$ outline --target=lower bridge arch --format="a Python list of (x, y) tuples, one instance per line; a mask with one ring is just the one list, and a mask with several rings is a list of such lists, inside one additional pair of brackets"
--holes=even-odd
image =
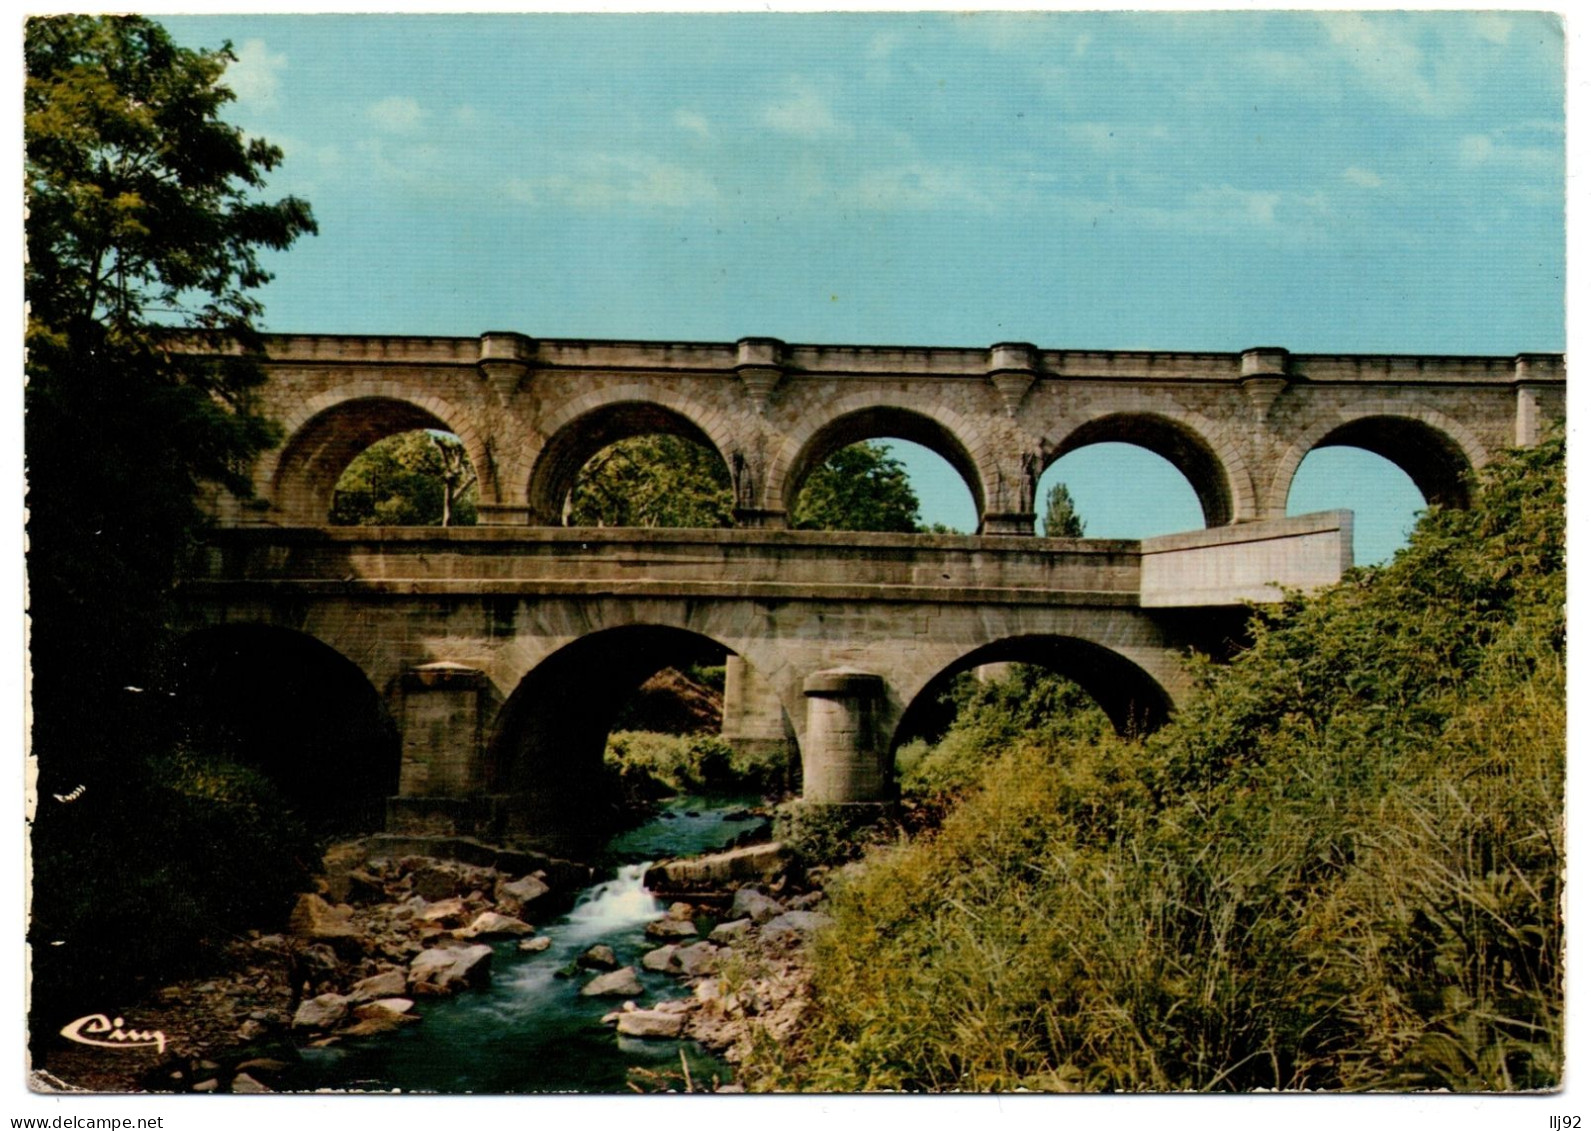
[(483, 767), (485, 792), (495, 798), (494, 833), (516, 840), (540, 840), (561, 850), (589, 850), (613, 829), (619, 816), (619, 783), (603, 771), (606, 741), (627, 702), (649, 677), (668, 667), (683, 668), (692, 663), (720, 664), (737, 653), (720, 641), (699, 631), (662, 624), (632, 624), (591, 631), (557, 649), (531, 668), (505, 698), (486, 736)]
[(400, 759), (398, 728), (384, 700), (362, 670), (338, 650), (307, 633), (257, 623), (232, 623), (192, 631), (179, 640), (170, 674), (171, 706), (180, 743), (198, 760), (219, 759), (253, 769), (269, 781), (289, 809), (316, 832), (331, 834), (376, 831), (383, 828), (386, 799), (398, 792)]
[(950, 720), (943, 717), (942, 697), (959, 674), (988, 665), (1020, 663), (1044, 667), (1076, 683), (1105, 713), (1118, 734), (1129, 737), (1146, 734), (1165, 724), (1173, 709), (1173, 699), (1160, 682), (1140, 665), (1116, 650), (1080, 637), (1042, 635), (1009, 637), (971, 650), (935, 674), (911, 695), (892, 734), (891, 751), (909, 739), (940, 731)]

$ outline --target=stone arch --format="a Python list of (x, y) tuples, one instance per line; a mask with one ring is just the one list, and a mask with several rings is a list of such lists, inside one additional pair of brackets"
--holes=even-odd
[(892, 436), (922, 445), (944, 458), (960, 475), (972, 496), (980, 528), (998, 476), (993, 452), (983, 439), (981, 429), (951, 410), (935, 404), (899, 404), (880, 400), (876, 392), (846, 396), (833, 403), (826, 415), (789, 434), (772, 462), (764, 490), (764, 508), (790, 513), (808, 476), (833, 453), (851, 444), (881, 436)]
[(256, 469), (256, 483), (269, 485), (269, 499), (281, 520), (293, 525), (324, 525), (329, 517), (335, 483), (351, 461), (372, 444), (393, 435), (422, 428), (451, 432), (459, 437), (475, 469), (483, 502), (495, 496), (491, 456), (471, 412), (435, 395), (415, 397), (396, 385), (390, 388), (333, 389), (310, 399), (281, 421), (288, 438), (281, 448), (266, 455)]
[(487, 789), (503, 799), (503, 831), (517, 835), (565, 837), (610, 828), (615, 798), (607, 795), (601, 770), (605, 741), (624, 699), (657, 670), (696, 659), (735, 653), (727, 644), (696, 629), (661, 623), (633, 623), (592, 630), (545, 654), (507, 694), (489, 727), (484, 766)]
[(1163, 404), (1148, 404), (1124, 408), (1119, 405), (1075, 425), (1054, 444), (1045, 443), (1045, 469), (1067, 454), (1094, 443), (1117, 442), (1139, 446), (1167, 460), (1185, 477), (1199, 501), (1207, 527), (1222, 526), (1256, 517), (1255, 496), (1251, 475), (1237, 442), (1212, 422), (1197, 415), (1168, 410)]
[(717, 453), (728, 471), (733, 470), (729, 453), (736, 449), (726, 420), (714, 413), (705, 414), (687, 398), (669, 395), (654, 387), (633, 384), (575, 398), (546, 420), (543, 429), (548, 438), (534, 455), (528, 473), (527, 500), (531, 525), (560, 525), (563, 504), (581, 467), (594, 455), (611, 444), (637, 436), (658, 433), (677, 435), (701, 444)]
[(921, 727), (922, 721), (955, 676), (981, 665), (1012, 662), (1032, 664), (1048, 668), (1076, 683), (1104, 710), (1119, 734), (1129, 736), (1148, 734), (1168, 721), (1174, 707), (1173, 697), (1155, 676), (1119, 650), (1079, 636), (1033, 634), (1006, 637), (980, 646), (962, 654), (918, 687), (907, 703), (894, 728), (891, 748)]
[(1489, 461), (1486, 449), (1469, 431), (1452, 419), (1431, 410), (1413, 409), (1395, 402), (1363, 404), (1319, 420), (1298, 437), (1278, 461), (1266, 503), (1267, 513), (1274, 517), (1284, 516), (1293, 481), (1304, 458), (1316, 448), (1331, 446), (1356, 446), (1391, 461), (1408, 475), (1429, 505), (1467, 507), (1470, 499), (1470, 480), (1474, 471)]
[(275, 624), (234, 621), (194, 628), (178, 639), (169, 674), (172, 710), (189, 748), (198, 756), (221, 756), (252, 767), (272, 782), (295, 813), (320, 832), (374, 831), (382, 829), (386, 799), (398, 793), (401, 752), (398, 728), (384, 697), (363, 669), (339, 649), (311, 633)]

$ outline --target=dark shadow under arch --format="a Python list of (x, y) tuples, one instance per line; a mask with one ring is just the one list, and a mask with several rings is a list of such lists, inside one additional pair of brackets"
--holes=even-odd
[(810, 475), (833, 454), (852, 444), (870, 440), (896, 438), (918, 444), (945, 459), (963, 480), (971, 494), (980, 528), (985, 514), (985, 498), (981, 476), (974, 460), (961, 440), (948, 427), (931, 417), (906, 409), (890, 406), (879, 406), (848, 413), (824, 425), (807, 442), (795, 458), (785, 477), (781, 504), (787, 513), (793, 514), (802, 489)]
[(307, 525), (325, 525), (329, 519), (335, 487), (344, 470), (358, 455), (377, 442), (394, 435), (422, 429), (455, 432), (453, 426), (417, 405), (399, 399), (372, 397), (345, 401), (316, 415), (288, 439), (277, 466), (271, 496), (287, 521)]
[(568, 423), (549, 439), (537, 459), (530, 476), (527, 494), (531, 525), (561, 525), (564, 503), (574, 486), (578, 474), (590, 458), (616, 442), (649, 434), (675, 435), (701, 445), (724, 460), (726, 473), (731, 472), (729, 461), (703, 429), (683, 414), (653, 402), (628, 401), (601, 406)]
[(1454, 440), (1435, 428), (1421, 421), (1386, 415), (1365, 417), (1334, 428), (1318, 441), (1311, 450), (1328, 447), (1356, 447), (1386, 459), (1408, 475), (1428, 505), (1468, 508), (1473, 471), (1462, 449)]
[(398, 731), (382, 699), (359, 668), (339, 652), (308, 634), (266, 625), (236, 624), (195, 631), (179, 642), (171, 674), (174, 719), (183, 741), (199, 756), (224, 758), (256, 769), (271, 781), (289, 807), (314, 831), (328, 834), (374, 831), (383, 828), (386, 799), (398, 793), (400, 754)]
[(1234, 507), (1231, 487), (1226, 469), (1206, 440), (1183, 424), (1156, 413), (1112, 413), (1087, 422), (1068, 434), (1048, 456), (1045, 468), (1071, 452), (1098, 443), (1116, 442), (1136, 445), (1164, 458), (1182, 474), (1197, 496), (1207, 527), (1223, 526), (1233, 522)]
[(682, 668), (693, 662), (719, 663), (730, 650), (710, 638), (688, 630), (659, 625), (631, 625), (596, 632), (565, 645), (524, 676), (499, 710), (487, 747), (486, 772), (489, 791), (502, 798), (503, 831), (514, 836), (593, 847), (616, 825), (618, 798), (603, 779), (605, 740), (625, 702), (651, 675), (668, 666)]
[(1076, 637), (1038, 635), (1007, 638), (973, 650), (939, 672), (919, 692), (903, 712), (891, 742), (892, 750), (912, 738), (942, 731), (949, 720), (938, 719), (942, 697), (956, 676), (980, 665), (1013, 662), (1042, 666), (1076, 683), (1103, 709), (1118, 733), (1126, 737), (1148, 734), (1166, 723), (1172, 710), (1172, 699), (1151, 676), (1131, 660), (1104, 646)]

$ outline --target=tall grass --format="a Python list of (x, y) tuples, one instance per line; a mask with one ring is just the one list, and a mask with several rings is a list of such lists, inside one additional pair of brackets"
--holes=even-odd
[(816, 941), (813, 1017), (794, 1045), (761, 1053), (748, 1068), (763, 1088), (988, 1090), (1513, 1089), (1554, 1087), (1562, 1073), (1561, 885), (1565, 711), (1562, 443), (1507, 458), (1484, 473), (1473, 510), (1431, 512), (1394, 562), (1255, 618), (1253, 646), (1231, 665), (1202, 671), (1202, 689), (1167, 728), (1144, 743), (983, 726), (986, 743), (951, 729), (955, 765), (978, 764), (938, 832), (873, 853), (859, 874), (833, 889), (834, 926)]

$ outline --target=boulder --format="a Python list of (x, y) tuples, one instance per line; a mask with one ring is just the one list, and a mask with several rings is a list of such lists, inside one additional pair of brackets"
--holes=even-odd
[(673, 957), (683, 975), (690, 977), (699, 976), (714, 972), (717, 967), (717, 946), (707, 941), (702, 941), (692, 945), (680, 948)]
[(375, 1035), (392, 1031), (419, 1020), (417, 1016), (383, 1012), (360, 1019), (353, 1024), (339, 1031), (339, 1035), (346, 1037), (357, 1037)]
[(346, 905), (333, 906), (317, 895), (307, 893), (300, 895), (289, 919), (289, 932), (298, 937), (325, 940), (358, 938), (360, 933), (350, 920), (354, 910)]
[(454, 931), (455, 937), (466, 938), (501, 936), (521, 936), (533, 933), (535, 928), (519, 919), (492, 911), (483, 911), (467, 926)]
[(811, 934), (823, 926), (832, 922), (832, 917), (821, 913), (810, 911), (788, 911), (770, 920), (761, 927), (761, 935), (764, 940), (778, 944), (787, 944), (791, 941)]
[(794, 896), (784, 902), (789, 910), (807, 910), (822, 902), (825, 896), (821, 889)]
[(450, 897), (429, 903), (416, 914), (416, 919), (421, 922), (450, 926), (462, 926), (469, 916), (469, 911), (461, 898)]
[(404, 970), (394, 968), (361, 980), (355, 984), (348, 996), (350, 1002), (359, 1003), (401, 995), (406, 991), (408, 980)]
[(415, 1004), (411, 999), (395, 996), (359, 1005), (354, 1008), (354, 1017), (365, 1018), (386, 1014), (406, 1015), (411, 1013)]
[(631, 997), (643, 993), (644, 989), (634, 969), (629, 966), (598, 976), (582, 988), (580, 992), (582, 996), (606, 996)]
[(620, 1035), (643, 1038), (666, 1039), (678, 1038), (682, 1033), (686, 1019), (682, 1012), (666, 1012), (655, 1010), (638, 1010), (620, 1013), (617, 1018), (617, 1031)]
[(414, 993), (428, 995), (448, 994), (469, 986), (484, 985), (490, 978), (491, 946), (477, 944), (472, 946), (431, 948), (423, 951), (412, 960), (408, 975), (408, 987)]
[(779, 901), (752, 887), (741, 887), (734, 895), (730, 913), (734, 917), (749, 917), (754, 923), (762, 924), (783, 913), (785, 909)]
[(328, 993), (301, 1002), (291, 1022), (294, 1029), (329, 1030), (345, 1019), (349, 1012), (350, 1000), (340, 994)]
[(611, 947), (603, 944), (597, 944), (590, 948), (576, 959), (576, 965), (583, 969), (613, 970), (618, 968), (619, 964), (616, 956)]
[(412, 872), (412, 891), (429, 901), (444, 900), (461, 895), (467, 888), (457, 866), (439, 861), (428, 861)]
[(232, 1079), (231, 1090), (233, 1094), (271, 1094), (272, 1090), (247, 1073), (241, 1071)]
[(725, 945), (744, 935), (752, 925), (752, 920), (748, 917), (717, 924), (708, 936), (709, 941), (720, 944)]
[(536, 953), (549, 949), (552, 944), (552, 939), (546, 935), (533, 938), (525, 939), (520, 942), (518, 949), (523, 952)]
[(668, 944), (643, 954), (641, 961), (643, 968), (653, 971), (669, 973), (679, 971), (679, 964), (674, 958), (680, 947), (676, 944)]
[(691, 937), (699, 934), (694, 922), (668, 917), (664, 917), (647, 925), (645, 932), (648, 937), (662, 939)]
[(542, 880), (542, 873), (537, 872), (513, 881), (500, 880), (495, 884), (494, 897), (500, 911), (507, 915), (522, 916), (526, 908), (552, 891), (551, 887)]
[(645, 880), (648, 887), (660, 890), (719, 885), (732, 881), (770, 881), (784, 870), (790, 859), (790, 852), (780, 842), (771, 842), (688, 859), (667, 861), (648, 870)]

